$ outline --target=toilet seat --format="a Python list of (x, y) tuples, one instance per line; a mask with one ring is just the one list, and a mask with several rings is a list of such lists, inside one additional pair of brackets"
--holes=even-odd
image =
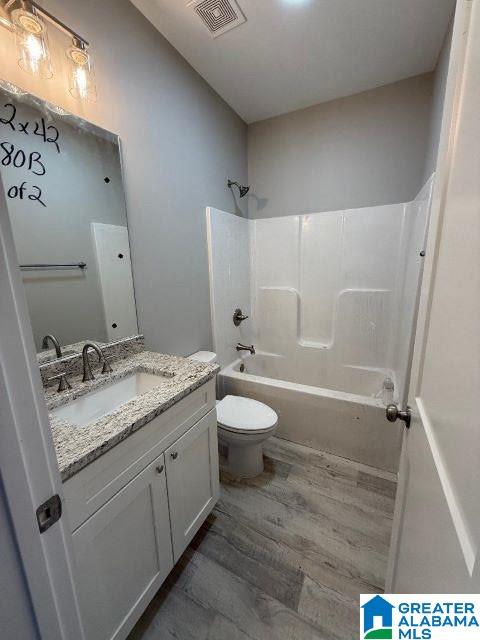
[(278, 422), (278, 417), (275, 411), (266, 405), (253, 399), (237, 396), (228, 395), (217, 404), (217, 420), (219, 427), (233, 433), (254, 434), (264, 433), (275, 428)]

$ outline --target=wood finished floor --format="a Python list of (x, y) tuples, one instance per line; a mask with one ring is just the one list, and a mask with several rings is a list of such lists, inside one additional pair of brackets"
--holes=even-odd
[(345, 640), (358, 638), (358, 594), (383, 591), (396, 487), (395, 478), (390, 474), (272, 437), (265, 446), (265, 473), (254, 480), (235, 481), (222, 473), (221, 497), (217, 506), (129, 636), (129, 640)]

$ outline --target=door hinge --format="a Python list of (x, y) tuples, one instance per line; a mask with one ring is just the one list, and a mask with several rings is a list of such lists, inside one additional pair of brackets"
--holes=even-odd
[(36, 509), (36, 515), (40, 533), (44, 532), (60, 519), (62, 514), (62, 503), (59, 495), (55, 494)]

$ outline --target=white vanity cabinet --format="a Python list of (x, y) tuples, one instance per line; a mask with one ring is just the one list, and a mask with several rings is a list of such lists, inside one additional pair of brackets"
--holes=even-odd
[(219, 480), (214, 381), (210, 381), (189, 395), (73, 476), (64, 483), (65, 513), (71, 527), (79, 601), (86, 638), (90, 640), (124, 640), (217, 501), (219, 493)]
[(90, 640), (101, 640), (124, 637), (122, 630), (124, 623), (138, 618), (173, 566), (168, 499), (163, 454), (139, 474), (72, 534), (77, 571), (77, 583), (85, 635)]
[(212, 411), (165, 452), (174, 562), (178, 560), (217, 501), (219, 488), (218, 473), (218, 453), (216, 411)]

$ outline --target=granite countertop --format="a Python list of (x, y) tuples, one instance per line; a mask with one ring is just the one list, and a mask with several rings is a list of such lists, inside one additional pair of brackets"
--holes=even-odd
[(142, 372), (165, 376), (161, 385), (123, 404), (117, 409), (89, 424), (81, 427), (72, 425), (50, 414), (50, 420), (55, 448), (62, 481), (66, 480), (120, 442), (190, 393), (214, 377), (219, 370), (219, 365), (202, 363), (180, 357), (142, 351), (142, 352), (112, 363), (113, 372), (107, 375), (97, 374), (95, 380), (83, 383), (80, 377), (71, 378), (72, 389), (58, 394), (55, 387), (45, 389), (46, 404), (50, 411), (90, 392), (101, 388), (132, 374)]

